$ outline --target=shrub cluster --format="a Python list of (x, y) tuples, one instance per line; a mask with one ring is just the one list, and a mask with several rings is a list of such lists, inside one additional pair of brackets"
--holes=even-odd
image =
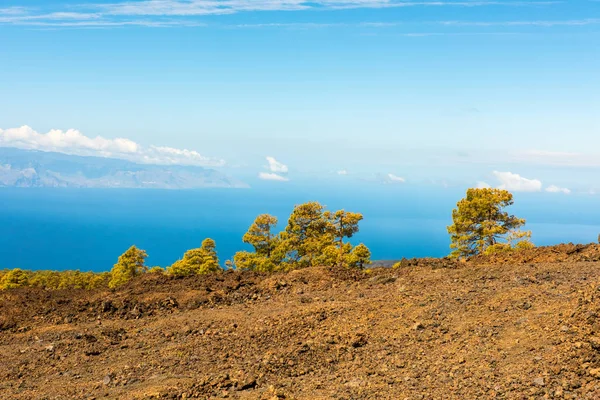
[(254, 247), (254, 252), (243, 251), (236, 253), (230, 265), (236, 269), (260, 271), (264, 272), (283, 271), (312, 266), (364, 267), (370, 263), (370, 251), (364, 244), (360, 244), (355, 247), (344, 239), (349, 238), (359, 231), (358, 224), (364, 217), (360, 214), (341, 210), (333, 212), (325, 210), (323, 206), (317, 202), (310, 202), (295, 207), (284, 230), (274, 235), (273, 230), (278, 221), (276, 217), (267, 214), (259, 215), (244, 236), (243, 241)]
[(107, 272), (102, 273), (82, 272), (78, 270), (72, 271), (30, 271), (22, 270), (18, 269), (6, 270), (0, 271), (0, 289), (8, 289), (26, 286), (36, 287), (48, 289), (94, 289), (108, 286), (108, 284), (111, 279), (111, 273)]
[[(254, 252), (241, 251), (235, 254), (233, 261), (228, 260), (225, 264), (225, 268), (271, 272), (314, 266), (328, 266), (363, 267), (370, 264), (370, 251), (363, 243), (355, 247), (344, 240), (358, 232), (358, 222), (364, 217), (360, 214), (343, 211), (330, 212), (317, 202), (311, 202), (294, 207), (285, 230), (277, 234), (271, 232), (277, 224), (277, 219), (267, 214), (259, 215), (243, 237), (243, 242), (254, 246)], [(133, 246), (120, 256), (110, 272), (100, 273), (73, 271), (26, 271), (18, 269), (0, 271), (0, 289), (7, 289), (29, 286), (50, 289), (92, 289), (105, 287), (115, 288), (142, 274), (157, 273), (178, 277), (222, 272), (224, 269), (220, 266), (214, 239), (207, 238), (202, 242), (201, 247), (187, 251), (181, 259), (164, 269), (158, 266), (149, 268), (145, 265), (147, 252)]]
[[(255, 251), (241, 251), (225, 262), (225, 268), (229, 269), (265, 272), (285, 271), (314, 266), (362, 268), (370, 264), (371, 253), (363, 243), (353, 246), (348, 240), (359, 231), (358, 223), (364, 218), (361, 214), (342, 210), (328, 211), (317, 201), (295, 206), (284, 229), (278, 233), (273, 232), (278, 223), (277, 218), (268, 214), (259, 215), (242, 238), (243, 242), (252, 246)], [(452, 257), (459, 258), (475, 255), (517, 251), (533, 247), (531, 232), (519, 230), (526, 221), (508, 213), (503, 209), (513, 204), (513, 196), (507, 190), (484, 188), (480, 189), (468, 189), (466, 197), (460, 200), (452, 213), (453, 224), (447, 228), (451, 238)], [(138, 275), (148, 273), (159, 273), (177, 277), (223, 272), (217, 254), (215, 241), (207, 237), (199, 248), (188, 250), (181, 259), (165, 269), (158, 267), (148, 268), (145, 264), (146, 252), (133, 246), (120, 256), (110, 272), (97, 274), (92, 272), (68, 271), (63, 272), (10, 270), (0, 271), (0, 290), (28, 286), (52, 289), (91, 289), (103, 287), (115, 288), (122, 285)], [(393, 267), (403, 266), (402, 261)]]

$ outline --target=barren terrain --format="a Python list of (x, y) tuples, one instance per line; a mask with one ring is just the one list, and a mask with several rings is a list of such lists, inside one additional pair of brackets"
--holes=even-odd
[(523, 252), (515, 256), (481, 257), (463, 263), (443, 259), (405, 260), (401, 269), (376, 268), (368, 272), (319, 268), (270, 275), (234, 272), (182, 279), (149, 274), (115, 291), (46, 291), (28, 288), (0, 292), (0, 399), (144, 399), (221, 398), (244, 399), (394, 399), (555, 398), (600, 399), (600, 246), (563, 245)]

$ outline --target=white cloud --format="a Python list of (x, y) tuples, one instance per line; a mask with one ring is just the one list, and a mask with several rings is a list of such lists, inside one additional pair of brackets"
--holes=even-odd
[[(118, 1), (107, 3), (89, 3), (73, 4), (67, 7), (42, 7), (32, 8), (18, 7), (0, 8), (0, 24), (8, 24), (65, 27), (104, 27), (133, 25), (150, 27), (199, 26), (204, 24), (194, 24), (193, 18), (210, 15), (229, 15), (238, 13), (253, 12), (364, 9), (378, 9), (408, 7), (470, 7), (507, 6), (516, 7), (550, 5), (561, 1), (527, 0), (461, 0), (420, 1), (416, 0), (201, 0), (158, 0)], [(564, 25), (587, 25), (595, 23), (594, 18), (584, 20), (552, 21), (500, 22), (500, 24), (511, 26), (532, 25), (541, 26)], [(390, 26), (391, 22), (363, 22), (364, 26), (377, 28)], [(336, 26), (344, 26), (337, 23), (315, 23), (311, 27)], [(441, 21), (445, 25), (462, 25), (470, 22), (450, 21)], [(488, 26), (489, 22), (479, 22), (480, 26)], [(272, 24), (261, 24), (266, 27)], [(77, 9), (82, 12), (72, 12)]]
[(346, 170), (340, 170), (336, 173), (339, 175), (348, 175), (348, 171)]
[(286, 177), (282, 176), (275, 173), (260, 172), (259, 174), (259, 178), (263, 180), (276, 181), (288, 181), (290, 180)]
[(195, 0), (188, 1), (176, 0), (147, 0), (134, 2), (128, 1), (97, 6), (107, 14), (116, 15), (194, 16), (201, 15), (218, 15), (254, 11), (286, 11), (320, 9), (326, 9), (333, 10), (359, 8), (387, 8), (429, 6), (442, 7), (446, 6), (463, 7), (471, 7), (497, 5), (515, 6), (549, 4), (556, 3), (552, 1), (497, 1), (492, 0), (472, 1), (417, 1), (395, 0), (266, 0), (225, 0), (217, 1)]
[(278, 161), (273, 157), (267, 156), (266, 158), (268, 163), (268, 167), (271, 172), (278, 173), (287, 173), (288, 171), (288, 167), (282, 163)]
[(4, 130), (0, 129), (0, 147), (13, 147), (23, 149), (57, 152), (73, 155), (106, 157), (123, 159), (139, 163), (150, 164), (173, 165), (210, 166), (224, 166), (224, 161), (203, 156), (196, 151), (184, 149), (177, 149), (169, 147), (153, 146), (145, 147), (129, 139), (123, 138), (108, 139), (100, 136), (94, 138), (88, 137), (77, 130), (71, 129), (65, 131), (53, 129), (46, 133), (39, 133), (28, 126)]
[(555, 193), (560, 193), (567, 194), (567, 195), (571, 193), (571, 190), (567, 188), (562, 188), (555, 185), (551, 185), (546, 188), (546, 192)]
[(9, 15), (22, 15), (27, 13), (28, 9), (29, 8), (18, 6), (11, 6), (13, 7), (1, 8), (0, 9), (0, 16)]
[(498, 188), (507, 190), (512, 191), (533, 192), (537, 192), (541, 191), (542, 187), (542, 181), (535, 179), (528, 179), (520, 176), (520, 175), (509, 172), (504, 172), (494, 171), (493, 173), (496, 178), (501, 182)]
[(487, 183), (482, 181), (478, 181), (476, 187), (476, 188), (481, 189), (487, 189), (492, 188), (490, 187), (492, 186)]
[(403, 183), (406, 182), (405, 178), (398, 176), (395, 175), (391, 173), (389, 173), (388, 176), (389, 180), (393, 182)]

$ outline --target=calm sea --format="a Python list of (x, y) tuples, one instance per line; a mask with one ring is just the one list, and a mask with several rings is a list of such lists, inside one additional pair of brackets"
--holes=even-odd
[[(215, 238), (222, 263), (239, 250), (249, 248), (240, 240), (257, 214), (269, 213), (278, 217), (282, 229), (294, 205), (311, 200), (319, 201), (332, 209), (344, 209), (363, 213), (365, 218), (353, 242), (364, 242), (372, 251), (374, 259), (398, 259), (404, 257), (443, 256), (447, 254), (449, 242), (446, 227), (450, 221), (451, 210), (463, 194), (463, 190), (391, 186), (365, 185), (359, 187), (322, 185), (283, 185), (277, 186), (258, 186), (251, 189), (210, 189), (191, 191), (92, 189), (62, 189), (0, 188), (0, 268), (109, 270), (122, 252), (133, 244), (148, 251), (148, 265), (167, 266), (180, 258), (187, 249), (198, 247), (205, 237)], [(517, 196), (513, 212), (527, 219), (536, 244), (541, 245), (563, 242), (595, 242), (600, 229), (600, 215), (597, 199), (590, 196), (552, 196), (548, 194)]]

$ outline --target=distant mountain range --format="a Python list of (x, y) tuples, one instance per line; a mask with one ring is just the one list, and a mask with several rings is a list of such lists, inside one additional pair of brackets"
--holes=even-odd
[(110, 158), (67, 155), (61, 153), (34, 151), (0, 147), (0, 187), (63, 187), (86, 188), (145, 188), (168, 189), (190, 189), (216, 187), (227, 188), (238, 188), (249, 187), (243, 182), (235, 179), (215, 170), (194, 166), (164, 165), (152, 165), (138, 164), (128, 161)]

